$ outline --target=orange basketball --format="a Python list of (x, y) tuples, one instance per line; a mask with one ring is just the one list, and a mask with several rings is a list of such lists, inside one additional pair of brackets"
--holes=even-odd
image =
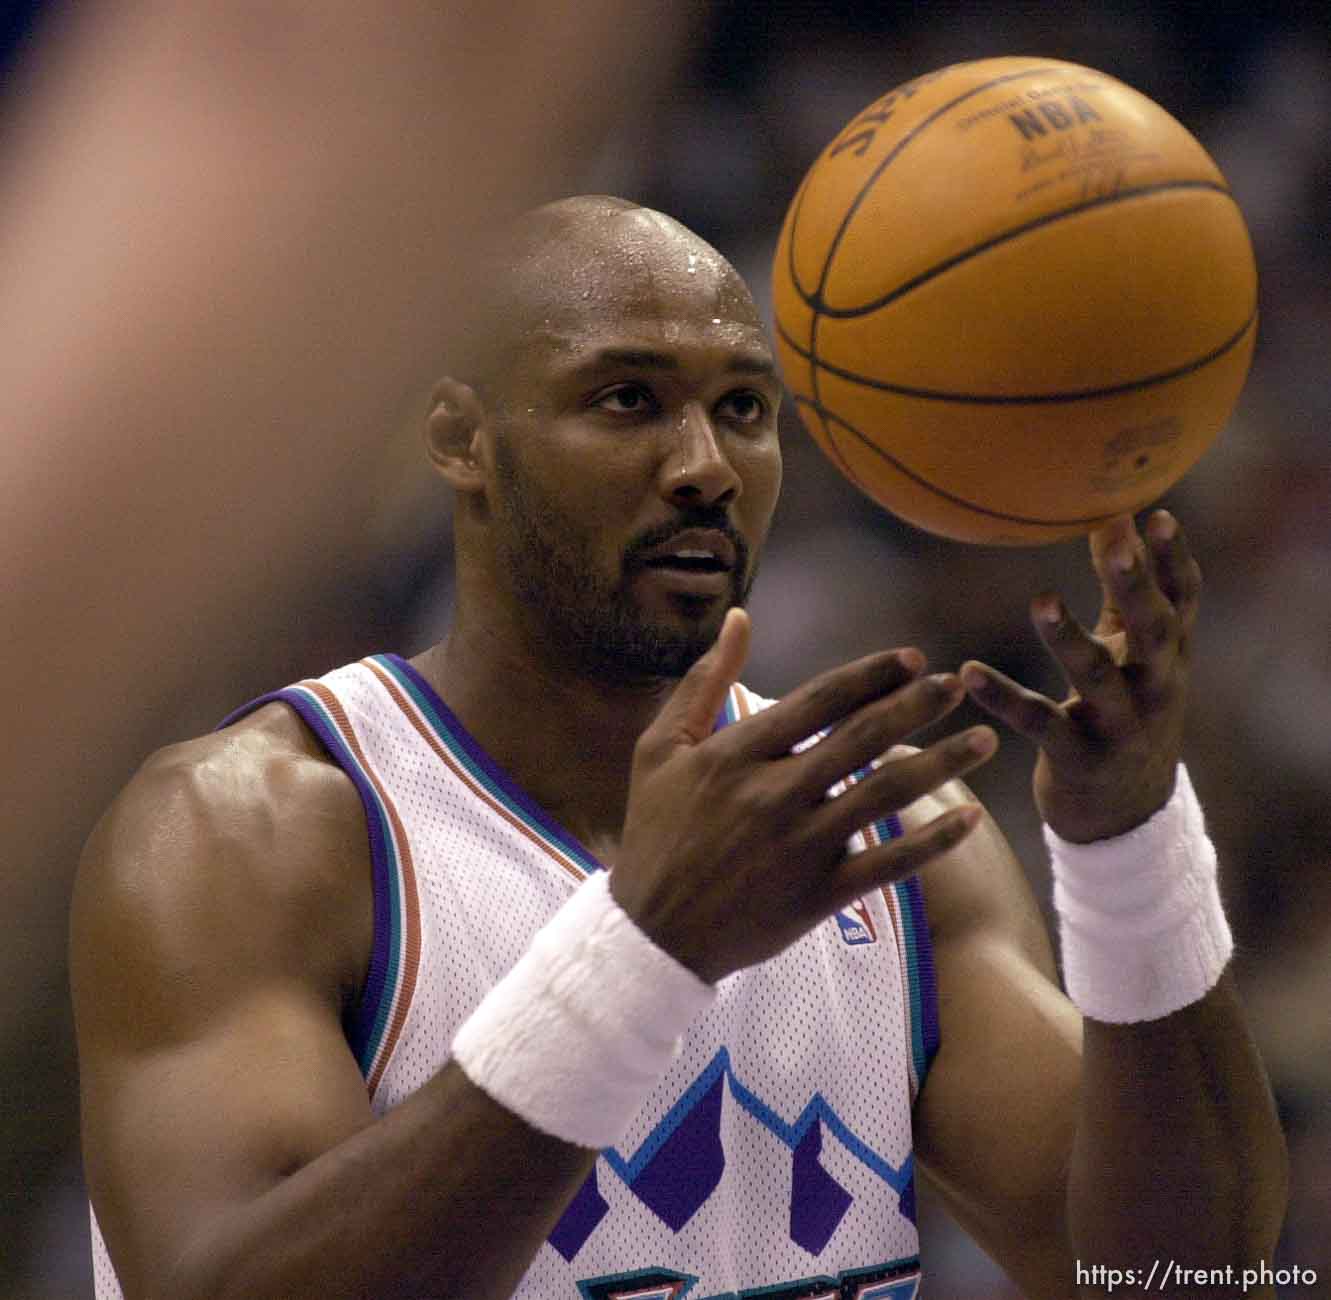
[(781, 365), (806, 427), (842, 472), (874, 501), (923, 529), (966, 542), (1036, 545), (1086, 532), (1110, 516), (1142, 508), (1176, 482), (1202, 455), (1230, 416), (1247, 374), (1256, 331), (1256, 271), (1247, 227), (1221, 172), (1194, 137), (1153, 101), (1101, 72), (1042, 58), (1001, 57), (951, 66), (900, 86), (853, 119), (816, 159), (788, 209), (774, 262), (774, 304)]

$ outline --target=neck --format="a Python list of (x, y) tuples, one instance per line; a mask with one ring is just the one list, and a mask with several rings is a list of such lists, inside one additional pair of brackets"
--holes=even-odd
[(617, 847), (624, 820), (634, 746), (676, 684), (671, 679), (628, 685), (597, 680), (537, 655), (519, 639), (459, 618), (445, 640), (416, 658), (414, 664), (482, 746), (535, 800), (598, 856), (610, 856)]

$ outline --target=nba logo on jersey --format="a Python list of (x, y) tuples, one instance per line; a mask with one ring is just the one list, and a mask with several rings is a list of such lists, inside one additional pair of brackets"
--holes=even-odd
[(871, 944), (877, 941), (876, 929), (868, 908), (863, 900), (859, 899), (838, 911), (835, 915), (844, 942), (851, 945)]

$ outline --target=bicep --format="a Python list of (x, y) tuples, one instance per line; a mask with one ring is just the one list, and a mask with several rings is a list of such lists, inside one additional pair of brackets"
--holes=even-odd
[(968, 842), (926, 873), (924, 881), (938, 983), (940, 1046), (916, 1106), (916, 1146), (921, 1169), (959, 1223), (1034, 1297), (1070, 1294), (1070, 1258), (1064, 1221), (1068, 1165), (1075, 1126), (1081, 1055), (1081, 1019), (1058, 986), (1049, 938), (1022, 871), (997, 828), (988, 817)]
[(372, 1120), (365, 1084), (340, 1029), (340, 991), (329, 967), (302, 957), (310, 945), (292, 930), (300, 918), (265, 907), (243, 865), (224, 847), (210, 863), (198, 835), (178, 826), (174, 835), (146, 837), (147, 847), (126, 855), (122, 836), (98, 830), (81, 867), (73, 916), (71, 964), (79, 1045), (85, 1173), (98, 1218), (126, 1292), (156, 1293), (176, 1260), (198, 1245), (200, 1234)]
[(276, 1183), (372, 1121), (364, 1084), (344, 1041), (322, 1013), (302, 1005), (299, 997), (274, 990), (269, 996), (248, 998), (232, 1009), (225, 1022), (180, 1042), (131, 1051), (97, 1050), (86, 1037), (81, 1048), (85, 1161), (89, 1186), (101, 1226), (122, 1277), (157, 1278), (194, 1242), (194, 1234), (232, 1209), (258, 1198)]

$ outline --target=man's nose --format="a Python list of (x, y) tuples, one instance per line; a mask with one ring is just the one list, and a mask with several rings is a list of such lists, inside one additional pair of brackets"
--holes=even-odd
[(678, 430), (678, 442), (663, 459), (661, 469), (661, 494), (678, 507), (728, 505), (740, 495), (742, 484), (719, 440), (709, 412), (700, 403), (687, 403), (681, 415)]

